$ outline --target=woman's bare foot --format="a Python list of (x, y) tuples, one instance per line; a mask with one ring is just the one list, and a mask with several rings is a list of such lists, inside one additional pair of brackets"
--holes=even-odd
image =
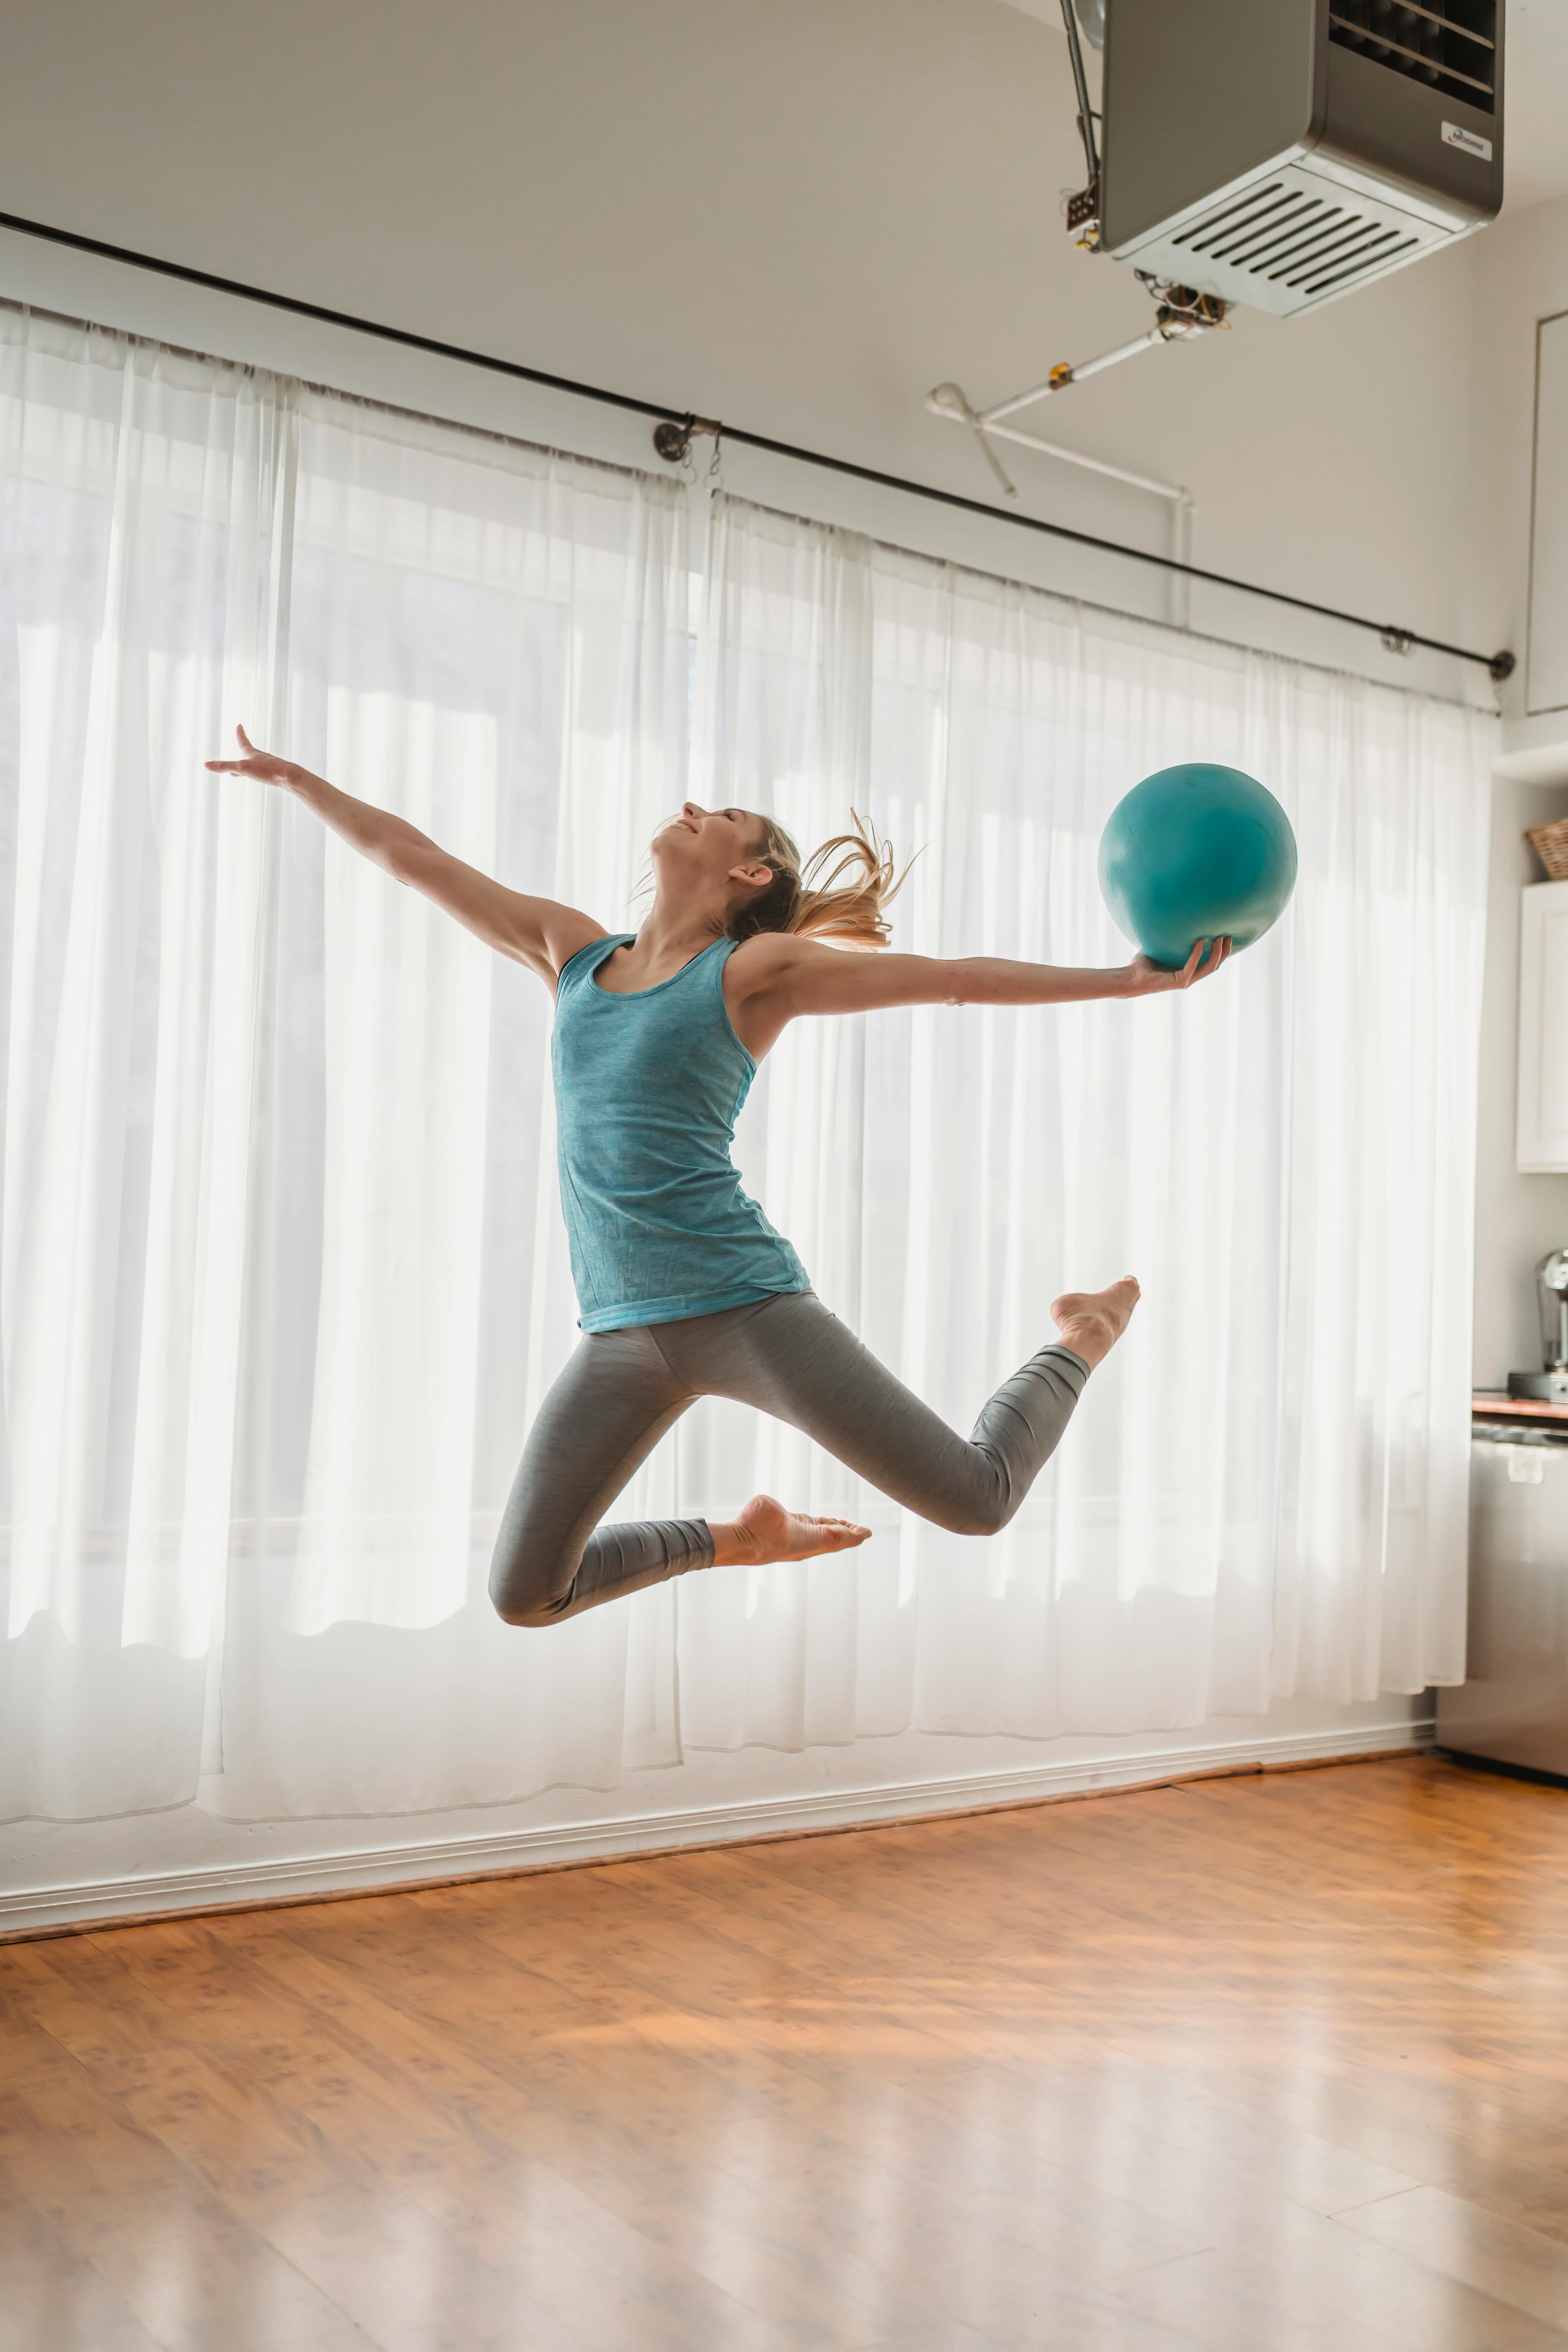
[(1061, 1344), (1083, 1358), (1091, 1370), (1100, 1362), (1123, 1332), (1141, 1295), (1138, 1281), (1130, 1276), (1097, 1293), (1062, 1295), (1051, 1305), (1050, 1315), (1058, 1326)]
[(870, 1529), (854, 1523), (789, 1511), (772, 1497), (759, 1495), (752, 1499), (731, 1522), (710, 1522), (715, 1565), (758, 1564), (800, 1559), (858, 1546), (868, 1538)]

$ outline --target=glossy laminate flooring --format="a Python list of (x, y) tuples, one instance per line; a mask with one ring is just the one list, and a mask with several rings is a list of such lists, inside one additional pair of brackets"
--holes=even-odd
[(987, 1816), (0, 1948), (0, 2346), (7, 2352), (435, 2352), (977, 2351), (1029, 2346), (1079, 2352), (1541, 2352), (1568, 2346), (1568, 1793), (1416, 1759), (1212, 1781)]

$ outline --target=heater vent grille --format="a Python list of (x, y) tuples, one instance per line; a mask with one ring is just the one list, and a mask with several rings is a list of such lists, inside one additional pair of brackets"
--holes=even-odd
[(1357, 210), (1352, 205), (1333, 203), (1281, 179), (1268, 183), (1227, 202), (1170, 237), (1174, 248), (1308, 299), (1344, 286), (1363, 274), (1380, 271), (1421, 241), (1418, 236)]
[(1329, 17), (1331, 41), (1487, 114), (1494, 111), (1496, 101), (1496, 0), (1331, 0)]

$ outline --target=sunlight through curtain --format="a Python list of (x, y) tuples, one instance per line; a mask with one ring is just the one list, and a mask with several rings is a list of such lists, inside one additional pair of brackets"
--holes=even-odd
[[(62, 323), (0, 310), (0, 1031), (5, 1040), (0, 1283), (8, 1538), (0, 1665), (0, 1816), (110, 1814), (191, 1801), (239, 1818), (434, 1810), (615, 1780), (693, 1747), (798, 1746), (907, 1728), (1032, 1735), (1181, 1727), (1291, 1693), (1348, 1700), (1462, 1674), (1471, 1179), (1490, 728), (1479, 715), (1121, 619), (717, 498), (695, 604), (683, 489)], [(809, 848), (859, 808), (917, 857), (894, 918), (902, 948), (1100, 963), (1125, 959), (1093, 879), (1098, 833), (1119, 794), (1153, 766), (1211, 756), (1258, 772), (1289, 807), (1303, 856), (1292, 914), (1211, 992), (1055, 1012), (938, 1009), (800, 1027), (770, 1057), (743, 1124), (742, 1164), (826, 1297), (910, 1383), (960, 1424), (1045, 1335), (1055, 1292), (1136, 1270), (1146, 1302), (1013, 1528), (986, 1544), (914, 1523), (779, 1426), (710, 1403), (677, 1425), (623, 1501), (636, 1514), (714, 1511), (763, 1483), (874, 1525), (856, 1559), (694, 1577), (539, 1633), (500, 1626), (482, 1592), (489, 1545), (528, 1421), (576, 1336), (554, 1185), (545, 991), (321, 832), (293, 803), (202, 772), (237, 720), (484, 867), (630, 929), (648, 835), (687, 791), (769, 810)]]
[(708, 1485), (775, 1481), (879, 1528), (861, 1561), (848, 1633), (831, 1562), (712, 1580), (682, 1598), (683, 1654), (700, 1643), (705, 1673), (682, 1681), (684, 1728), (701, 1745), (811, 1736), (812, 1674), (780, 1696), (775, 1654), (751, 1630), (769, 1619), (779, 1648), (834, 1656), (857, 1690), (857, 1728), (1119, 1733), (1265, 1711), (1274, 1695), (1350, 1700), (1463, 1677), (1474, 1107), (1491, 724), (1480, 715), (1110, 615), (730, 501), (714, 517), (702, 742), (713, 796), (775, 811), (813, 841), (858, 806), (915, 860), (895, 919), (900, 947), (1103, 965), (1126, 957), (1096, 886), (1098, 835), (1121, 794), (1157, 766), (1206, 757), (1255, 772), (1286, 803), (1300, 840), (1301, 880), (1289, 918), (1223, 980), (1191, 995), (1041, 1010), (931, 1008), (786, 1032), (751, 1112), (744, 1161), (802, 1247), (825, 1297), (919, 1392), (963, 1427), (997, 1381), (1047, 1336), (1051, 1297), (1136, 1271), (1146, 1293), (1128, 1341), (1095, 1377), (1060, 1453), (1003, 1537), (962, 1540), (893, 1510), (783, 1430), (730, 1412)]

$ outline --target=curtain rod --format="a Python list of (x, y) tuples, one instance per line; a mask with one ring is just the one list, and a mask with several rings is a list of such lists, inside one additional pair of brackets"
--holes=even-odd
[(1506, 649), (1489, 656), (1283, 592), (958, 494), (697, 415), (692, 412), (592, 385), (490, 354), (122, 247), (49, 225), (0, 212), (0, 227), (180, 281), (654, 419), (656, 449), (670, 463), (684, 457), (693, 431), (709, 432), (720, 439), (1163, 570), (1175, 574), (1257, 597), (1376, 634), (1390, 650), (1407, 654), (1416, 646), (1484, 667), (1500, 683), (1513, 675), (1516, 656)]

